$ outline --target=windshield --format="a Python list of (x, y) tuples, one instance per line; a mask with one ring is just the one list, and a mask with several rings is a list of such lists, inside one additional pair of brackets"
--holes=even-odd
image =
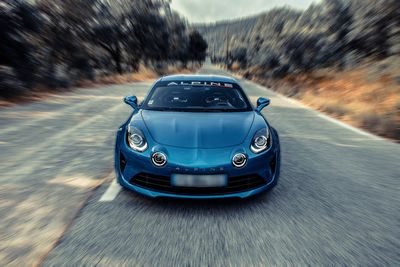
[(247, 98), (244, 94), (239, 86), (235, 84), (229, 84), (229, 87), (214, 85), (219, 83), (206, 82), (203, 84), (196, 85), (174, 82), (173, 85), (161, 84), (153, 89), (142, 105), (142, 108), (148, 110), (173, 111), (204, 112), (228, 112), (251, 111), (252, 109)]

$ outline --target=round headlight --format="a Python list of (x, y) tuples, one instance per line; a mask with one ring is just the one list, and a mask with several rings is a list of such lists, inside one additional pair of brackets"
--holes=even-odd
[(129, 138), (131, 138), (131, 142), (136, 146), (140, 146), (142, 145), (144, 140), (143, 141), (143, 137), (136, 133), (135, 133)]
[(152, 158), (151, 156), (152, 161), (155, 166), (160, 167), (164, 166), (166, 164), (167, 160), (166, 156), (163, 153), (159, 152), (155, 152), (154, 154), (153, 152)]
[(259, 136), (257, 137), (256, 137), (254, 141), (254, 145), (258, 148), (264, 148), (262, 147), (266, 146), (267, 142), (267, 138), (264, 136)]
[(232, 159), (232, 163), (235, 167), (239, 168), (243, 167), (246, 163), (247, 162), (247, 158), (245, 154), (241, 153), (238, 153), (234, 155)]
[(128, 125), (127, 130), (127, 142), (130, 147), (135, 150), (141, 152), (145, 151), (148, 147), (148, 145), (145, 137), (143, 133), (140, 129), (130, 125)]
[(267, 127), (259, 130), (255, 133), (251, 142), (250, 148), (252, 152), (257, 154), (262, 152), (269, 148), (271, 144), (271, 139), (270, 132), (268, 127)]

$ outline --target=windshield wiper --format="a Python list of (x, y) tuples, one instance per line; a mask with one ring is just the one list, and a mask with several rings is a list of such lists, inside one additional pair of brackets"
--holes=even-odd
[(231, 109), (206, 109), (202, 110), (202, 112), (230, 112), (234, 110)]
[(227, 112), (233, 112), (238, 111), (233, 109), (215, 108), (211, 109), (199, 108), (179, 108), (165, 107), (161, 107), (159, 108), (149, 108), (146, 110), (159, 111), (168, 111), (187, 112)]
[(186, 108), (166, 107), (162, 107), (158, 108), (150, 108), (147, 110), (158, 111), (188, 111), (186, 112), (191, 111), (190, 109)]
[(161, 108), (148, 108), (148, 110), (157, 111), (170, 111), (175, 110), (173, 108), (161, 107), (163, 108), (159, 107)]

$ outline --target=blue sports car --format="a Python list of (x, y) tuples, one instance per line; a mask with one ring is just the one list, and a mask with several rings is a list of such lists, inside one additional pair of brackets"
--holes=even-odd
[(161, 78), (153, 85), (144, 101), (138, 106), (136, 96), (125, 97), (124, 101), (133, 107), (134, 111), (127, 121), (118, 129), (115, 151), (115, 165), (118, 181), (123, 187), (151, 197), (212, 198), (237, 197), (244, 198), (258, 193), (277, 185), (280, 168), (280, 147), (278, 135), (261, 113), (262, 109), (269, 104), (269, 99), (258, 98), (256, 109), (253, 107), (245, 93), (236, 80), (225, 76), (175, 75)]

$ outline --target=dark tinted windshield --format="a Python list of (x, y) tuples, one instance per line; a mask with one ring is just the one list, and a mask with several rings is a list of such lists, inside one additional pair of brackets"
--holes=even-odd
[(157, 85), (150, 93), (141, 107), (148, 110), (177, 111), (213, 112), (223, 112), (250, 111), (252, 109), (247, 98), (243, 93), (241, 88), (235, 84), (229, 84), (231, 87), (213, 85), (213, 83), (206, 82), (205, 84), (197, 85), (182, 85), (182, 83), (174, 82), (172, 86), (164, 83)]

